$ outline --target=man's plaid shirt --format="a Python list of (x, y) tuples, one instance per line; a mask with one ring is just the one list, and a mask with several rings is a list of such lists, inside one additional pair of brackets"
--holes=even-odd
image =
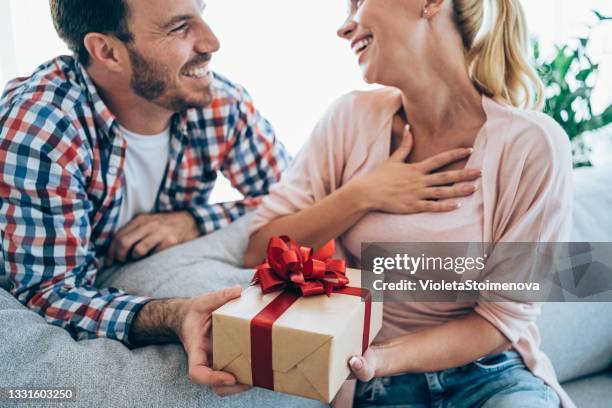
[[(99, 289), (94, 286), (96, 274), (116, 230), (123, 193), (123, 174), (126, 145), (115, 119), (102, 100), (86, 70), (72, 57), (60, 57), (39, 67), (30, 78), (16, 79), (8, 84), (0, 102), (0, 271), (4, 270), (13, 284), (12, 294), (51, 323), (65, 328), (77, 339), (108, 337), (129, 344), (128, 336), (134, 316), (149, 299), (130, 295), (116, 289)], [(288, 164), (289, 157), (270, 125), (257, 111), (245, 89), (215, 74), (213, 103), (205, 109), (192, 109), (172, 117), (170, 154), (166, 174), (157, 198), (156, 212), (188, 211), (197, 219), (202, 235), (223, 227), (256, 205)], [(208, 200), (219, 169), (246, 198), (238, 202), (210, 205)]]

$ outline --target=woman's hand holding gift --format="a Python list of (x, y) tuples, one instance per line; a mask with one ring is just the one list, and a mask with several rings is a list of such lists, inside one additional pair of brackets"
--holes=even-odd
[(363, 356), (352, 356), (349, 361), (349, 366), (355, 378), (363, 382), (367, 382), (378, 376), (381, 376), (380, 369), (384, 364), (384, 357), (382, 354), (381, 349), (374, 345), (372, 345), (364, 354)]

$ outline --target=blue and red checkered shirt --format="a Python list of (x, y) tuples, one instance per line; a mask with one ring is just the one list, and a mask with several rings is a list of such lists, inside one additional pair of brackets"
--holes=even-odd
[[(108, 337), (129, 344), (128, 336), (134, 316), (149, 299), (130, 295), (116, 289), (99, 289), (94, 286), (96, 274), (116, 230), (124, 187), (123, 178), (126, 144), (114, 116), (105, 105), (86, 71), (74, 58), (63, 56), (40, 66), (31, 77), (9, 82), (0, 102), (0, 264), (13, 284), (13, 295), (52, 324), (65, 328), (77, 339)], [(256, 205), (291, 160), (268, 123), (254, 107), (249, 95), (243, 88), (215, 74), (213, 102), (204, 109), (192, 109), (172, 117), (170, 155), (166, 173), (158, 195), (155, 212), (190, 211), (204, 234), (223, 227)], [(220, 204), (207, 204), (219, 170), (220, 170), (245, 197), (242, 201)]]

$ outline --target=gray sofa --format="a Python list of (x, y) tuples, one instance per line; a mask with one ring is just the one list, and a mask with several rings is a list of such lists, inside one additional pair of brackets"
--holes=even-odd
[[(543, 305), (543, 312), (538, 321), (542, 336), (542, 348), (551, 359), (561, 383), (579, 408), (612, 407), (612, 303), (549, 303)], [(582, 169), (574, 171), (574, 204), (572, 242), (612, 242), (612, 167)]]
[[(131, 350), (114, 341), (103, 339), (75, 342), (61, 329), (48, 325), (40, 317), (23, 307), (5, 291), (0, 288), (0, 387), (72, 387), (76, 393), (76, 401), (52, 406), (87, 407), (321, 407), (320, 403), (259, 389), (228, 398), (218, 398), (208, 388), (193, 385), (187, 380), (185, 355), (179, 345), (154, 346)], [(245, 244), (245, 235), (249, 220), (248, 216), (226, 229), (120, 269), (102, 271), (97, 285), (120, 287), (133, 293), (152, 295), (158, 297), (189, 296), (237, 283), (246, 285), (253, 272), (238, 267)], [(564, 386), (579, 407), (612, 407), (612, 303), (572, 303), (568, 304), (545, 304), (539, 322), (545, 352), (550, 356)], [(576, 172), (575, 220), (573, 241), (612, 241), (612, 169), (589, 169)], [(47, 406), (41, 403), (28, 406)]]

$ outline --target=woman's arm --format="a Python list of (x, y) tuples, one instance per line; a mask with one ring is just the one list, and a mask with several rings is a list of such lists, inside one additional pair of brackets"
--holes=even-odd
[(293, 214), (275, 219), (256, 231), (250, 238), (244, 261), (246, 267), (255, 267), (265, 256), (266, 247), (271, 236), (289, 235), (298, 242), (309, 247), (318, 248), (341, 235), (366, 214), (371, 211), (382, 211), (391, 213), (406, 214), (428, 211), (433, 212), (451, 211), (459, 207), (456, 202), (448, 201), (438, 202), (430, 200), (469, 196), (475, 192), (475, 186), (461, 186), (441, 187), (449, 184), (475, 180), (481, 175), (479, 170), (450, 171), (434, 174), (429, 174), (437, 169), (471, 155), (471, 149), (457, 149), (437, 155), (420, 163), (410, 164), (404, 163), (412, 148), (412, 137), (407, 129), (403, 142), (391, 157), (370, 174), (353, 180), (311, 206)]
[(371, 346), (363, 356), (352, 357), (349, 362), (351, 369), (359, 381), (368, 381), (375, 377), (390, 376), (405, 373), (435, 372), (468, 364), (483, 356), (505, 350), (511, 343), (500, 331), (487, 320), (474, 312), (459, 319), (414, 333), (401, 336), (385, 343)]
[(263, 227), (251, 236), (248, 247), (244, 257), (244, 263), (246, 267), (254, 267), (261, 262), (265, 255), (266, 247), (270, 238), (274, 236), (289, 235), (302, 245), (314, 248), (319, 248), (332, 239), (340, 235), (367, 213), (373, 207), (363, 193), (360, 183), (352, 183), (344, 186), (314, 205), (297, 213), (274, 220)]

